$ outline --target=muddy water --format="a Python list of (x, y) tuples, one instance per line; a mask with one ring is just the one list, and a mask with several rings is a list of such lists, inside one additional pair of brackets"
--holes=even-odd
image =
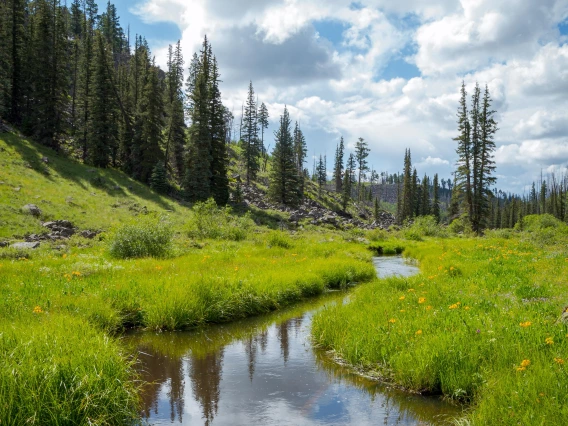
[[(310, 325), (313, 314), (327, 304), (343, 302), (347, 294), (340, 292), (333, 292), (318, 299), (275, 314), (187, 333), (136, 333), (124, 338), (138, 351), (140, 373), (147, 383), (143, 392), (143, 417), (152, 425), (348, 425), (400, 425), (437, 424), (458, 413), (457, 409), (437, 399), (407, 394), (357, 376), (327, 359), (323, 353), (313, 348), (309, 341)], [(407, 276), (417, 272), (416, 267), (407, 264), (400, 258), (375, 258), (378, 275), (382, 277), (394, 274)]]

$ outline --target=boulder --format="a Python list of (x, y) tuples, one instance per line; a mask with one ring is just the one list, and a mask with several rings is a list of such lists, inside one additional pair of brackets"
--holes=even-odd
[(9, 242), (7, 241), (0, 241), (0, 248), (8, 247), (9, 246)]
[(22, 211), (26, 213), (30, 214), (34, 216), (41, 216), (42, 212), (35, 204), (26, 204), (26, 205), (22, 207)]
[(89, 230), (82, 230), (80, 234), (83, 238), (90, 239), (92, 239), (98, 235), (98, 232)]
[(39, 247), (41, 243), (37, 242), (18, 242), (20, 243), (15, 243), (11, 245), (12, 248), (19, 249), (35, 249)]

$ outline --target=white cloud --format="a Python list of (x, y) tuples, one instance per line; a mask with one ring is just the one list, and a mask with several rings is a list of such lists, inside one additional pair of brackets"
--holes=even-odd
[[(268, 105), (272, 123), (276, 123), (286, 103), (294, 120), (300, 120), (309, 136), (310, 152), (332, 153), (340, 135), (344, 135), (349, 147), (361, 136), (372, 146), (371, 161), (379, 169), (393, 172), (401, 168), (405, 148), (410, 148), (417, 165), (429, 173), (439, 171), (448, 177), (455, 163), (456, 114), (461, 80), (465, 81), (470, 94), (476, 81), (489, 87), (499, 123), (496, 158), (501, 185), (510, 190), (521, 181), (523, 185), (544, 168), (568, 163), (568, 46), (559, 35), (557, 24), (568, 16), (568, 0), (437, 0), (426, 2), (422, 0), (360, 0), (358, 8), (351, 7), (352, 0), (259, 0), (148, 0), (135, 8), (147, 22), (172, 21), (180, 27), (186, 61), (199, 48), (203, 35), (208, 34), (220, 62), (225, 102), (238, 116), (248, 83), (252, 79), (260, 100)], [(422, 75), (408, 80), (400, 77), (387, 80), (377, 78), (393, 58), (400, 58), (410, 45), (416, 51), (409, 60), (417, 66)], [(323, 21), (342, 23), (342, 42), (334, 44), (317, 35), (312, 24)], [(159, 63), (165, 63), (164, 50), (157, 50)]]

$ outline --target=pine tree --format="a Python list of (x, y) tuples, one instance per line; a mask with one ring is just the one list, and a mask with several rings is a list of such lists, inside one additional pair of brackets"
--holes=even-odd
[(480, 128), (480, 147), (478, 151), (479, 159), (477, 162), (477, 176), (475, 196), (476, 196), (476, 211), (473, 230), (479, 234), (487, 225), (489, 214), (491, 191), (491, 186), (495, 184), (496, 178), (492, 175), (495, 170), (495, 163), (493, 159), (495, 149), (494, 136), (497, 131), (497, 124), (494, 118), (495, 111), (491, 110), (491, 100), (487, 84), (481, 105)]
[(142, 182), (148, 183), (155, 165), (157, 161), (163, 161), (163, 154), (161, 148), (164, 123), (163, 119), (164, 115), (163, 90), (158, 77), (158, 70), (154, 63), (151, 64), (141, 96), (139, 109), (135, 126), (135, 141), (138, 161), (134, 164), (134, 168), (133, 172), (135, 177)]
[(210, 52), (209, 56), (212, 57), (211, 79), (209, 96), (210, 98), (210, 118), (211, 140), (211, 182), (210, 184), (211, 194), (218, 205), (225, 205), (229, 199), (229, 182), (227, 174), (228, 166), (228, 161), (227, 150), (225, 140), (226, 127), (225, 116), (225, 109), (222, 103), (221, 94), (219, 87), (220, 77), (216, 58), (212, 54), (210, 46)]
[(405, 152), (404, 164), (403, 181), (402, 185), (401, 200), (400, 217), (398, 221), (400, 225), (407, 219), (411, 218), (413, 214), (413, 204), (412, 181), (412, 172), (411, 153), (408, 148)]
[(342, 205), (343, 211), (346, 211), (349, 200), (351, 199), (354, 180), (355, 167), (356, 167), (355, 161), (355, 157), (351, 154), (350, 154), (346, 165), (343, 182), (342, 189)]
[(438, 174), (434, 174), (433, 187), (433, 191), (432, 210), (432, 214), (435, 218), (438, 223), (440, 222), (441, 217), (440, 206), (439, 195), (439, 191)]
[(342, 136), (336, 150), (334, 162), (334, 168), (333, 177), (335, 185), (336, 192), (341, 192), (342, 188), (342, 178), (344, 167), (343, 168), (344, 146), (344, 140)]
[(246, 180), (249, 185), (251, 180), (255, 180), (260, 167), (259, 166), (259, 154), (257, 138), (258, 138), (258, 130), (256, 116), (256, 103), (252, 81), (249, 84), (249, 89), (245, 108), (244, 112), (243, 125), (244, 154), (246, 171)]
[(180, 41), (178, 41), (174, 50), (172, 46), (169, 46), (168, 55), (168, 70), (166, 74), (166, 111), (167, 119), (165, 150), (165, 168), (171, 170), (178, 182), (182, 179), (185, 168), (184, 161), (184, 153), (186, 145), (186, 127), (184, 117), (184, 98), (182, 89), (183, 83), (183, 65), (184, 65)]
[(266, 155), (266, 149), (264, 143), (264, 131), (268, 128), (269, 124), (269, 114), (266, 105), (262, 103), (259, 110), (258, 115), (258, 124), (260, 125), (261, 135), (261, 153), (264, 158)]
[(357, 189), (358, 199), (362, 201), (361, 192), (361, 187), (362, 179), (366, 178), (366, 173), (369, 169), (367, 160), (366, 160), (370, 152), (368, 145), (363, 138), (359, 138), (355, 146), (355, 157), (357, 161), (358, 169), (358, 184)]
[(35, 66), (32, 71), (34, 84), (33, 91), (34, 102), (30, 117), (31, 121), (30, 125), (32, 133), (39, 142), (56, 150), (60, 149), (60, 140), (65, 128), (65, 119), (64, 115), (67, 110), (67, 91), (68, 85), (66, 80), (68, 75), (65, 69), (67, 36), (62, 13), (58, 0), (38, 0), (35, 4), (35, 11), (37, 22), (35, 37), (32, 41)]
[(412, 212), (412, 216), (419, 216), (420, 200), (420, 188), (418, 182), (417, 170), (414, 167), (411, 180), (411, 194)]
[(304, 189), (304, 166), (305, 160), (307, 153), (307, 146), (305, 138), (301, 129), (300, 128), (298, 123), (296, 121), (293, 137), (293, 145), (298, 176), (299, 178), (299, 187), (300, 193), (303, 199)]
[(317, 181), (319, 193), (319, 197), (321, 197), (322, 193), (322, 189), (325, 185), (327, 180), (327, 174), (325, 157), (323, 157), (320, 154), (316, 169)]
[(91, 132), (89, 128), (91, 108), (92, 84), (93, 78), (92, 73), (94, 52), (94, 28), (97, 10), (96, 4), (91, 4), (87, 1), (85, 10), (82, 34), (81, 45), (79, 49), (77, 84), (76, 106), (77, 110), (77, 115), (73, 122), (73, 127), (77, 136), (78, 147), (83, 161), (87, 162), (89, 147), (89, 136)]
[(374, 220), (377, 221), (379, 220), (380, 216), (380, 210), (378, 197), (375, 197), (374, 202)]
[(210, 122), (210, 105), (208, 101), (209, 89), (209, 79), (210, 69), (208, 51), (209, 53), (208, 42), (205, 38), (202, 49), (199, 70), (194, 89), (190, 94), (192, 107), (191, 110), (191, 125), (189, 129), (190, 141), (190, 149), (188, 157), (188, 163), (185, 186), (188, 199), (193, 202), (207, 200), (211, 195), (211, 191), (210, 184), (212, 175), (211, 170), (211, 137), (209, 124)]
[(168, 194), (170, 190), (170, 186), (168, 182), (166, 170), (162, 162), (158, 162), (154, 167), (150, 179), (150, 187), (157, 192), (161, 194)]
[(469, 120), (467, 106), (467, 93), (465, 87), (465, 82), (462, 82), (460, 105), (458, 111), (458, 126), (459, 136), (453, 139), (459, 143), (456, 151), (458, 158), (457, 169), (455, 175), (455, 183), (457, 195), (463, 195), (469, 217), (473, 215), (473, 190), (472, 173), (473, 165), (470, 121)]
[(117, 128), (118, 114), (114, 95), (112, 92), (111, 84), (104, 61), (110, 60), (110, 52), (101, 34), (97, 32), (95, 43), (95, 53), (91, 72), (93, 77), (90, 100), (91, 103), (88, 127), (89, 131), (88, 137), (89, 141), (87, 153), (87, 162), (97, 167), (105, 168), (109, 166), (113, 149), (118, 144), (117, 135)]
[(426, 216), (430, 215), (431, 211), (430, 200), (429, 183), (429, 179), (425, 174), (423, 179), (420, 193), (421, 197), (420, 206), (420, 216)]
[(270, 173), (269, 197), (285, 205), (297, 205), (301, 199), (301, 195), (299, 189), (299, 179), (293, 144), (293, 139), (290, 128), (291, 122), (287, 108), (285, 107), (284, 112), (280, 119), (280, 125), (275, 135), (275, 146), (272, 155), (272, 169)]

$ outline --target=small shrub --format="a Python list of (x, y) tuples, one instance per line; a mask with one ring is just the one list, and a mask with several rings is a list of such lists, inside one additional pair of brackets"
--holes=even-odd
[(447, 232), (445, 228), (438, 224), (434, 216), (422, 216), (416, 218), (411, 226), (404, 230), (403, 231), (403, 236), (407, 239), (418, 241), (422, 241), (422, 237), (448, 237)]
[(282, 232), (276, 231), (271, 233), (268, 239), (268, 243), (269, 247), (278, 247), (282, 248), (287, 249), (291, 248), (293, 246), (291, 241), (287, 235)]
[(384, 241), (388, 239), (388, 234), (385, 230), (381, 229), (374, 229), (367, 232), (367, 238), (371, 241)]
[(158, 162), (153, 169), (152, 174), (150, 180), (150, 187), (157, 192), (161, 194), (168, 194), (170, 191), (170, 185), (167, 178), (167, 174), (166, 170), (164, 166), (161, 162)]
[(563, 222), (553, 216), (549, 214), (545, 214), (541, 215), (530, 215), (526, 216), (519, 222), (515, 226), (515, 230), (525, 231), (530, 232), (539, 232), (546, 229), (556, 229), (565, 232), (568, 228)]
[(242, 217), (232, 215), (230, 207), (218, 207), (213, 199), (209, 199), (208, 201), (195, 204), (193, 208), (193, 215), (188, 224), (188, 234), (191, 238), (202, 239), (215, 239), (239, 241), (246, 239), (251, 230), (254, 226), (254, 222), (251, 218), (248, 212)]
[(109, 251), (112, 257), (122, 259), (132, 258), (151, 257), (163, 258), (170, 254), (173, 235), (173, 230), (170, 224), (162, 218), (154, 216), (138, 217), (136, 221), (120, 227), (111, 234), (109, 244)]
[(460, 234), (467, 235), (473, 235), (473, 233), (469, 219), (468, 215), (464, 214), (458, 218), (453, 220), (448, 227), (448, 231), (452, 234), (456, 235)]

